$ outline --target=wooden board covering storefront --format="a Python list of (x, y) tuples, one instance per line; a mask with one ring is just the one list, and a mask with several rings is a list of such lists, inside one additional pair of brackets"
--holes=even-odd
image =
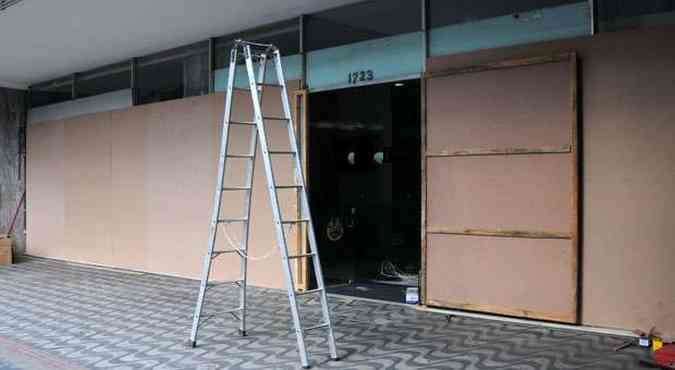
[(425, 234), (423, 238), (424, 304), (571, 323), (578, 322), (578, 210), (577, 61), (574, 52), (556, 55), (509, 61), (432, 73), (426, 75), (425, 176)]
[[(216, 184), (218, 148), (225, 96), (218, 94), (169, 101), (30, 125), (28, 129), (27, 203), (28, 211), (28, 254), (65, 260), (194, 278), (199, 276), (207, 244), (208, 229)], [(253, 285), (278, 288), (284, 287), (282, 265), (277, 248), (261, 158), (258, 154), (254, 183), (250, 250), (249, 275)], [(223, 255), (214, 265), (214, 280), (234, 279), (239, 273), (239, 258)], [(232, 127), (229, 152), (242, 153), (248, 149), (248, 127)], [(250, 120), (250, 94), (238, 91), (233, 108), (233, 120)], [(285, 126), (269, 124), (268, 139), (280, 150), (287, 150), (288, 137)], [(222, 215), (238, 216), (244, 207), (241, 195), (224, 194)], [(289, 190), (279, 195), (282, 211), (289, 218), (297, 212), (296, 191)], [(290, 160), (281, 159), (274, 162), (278, 182), (286, 184), (293, 181)], [(263, 104), (271, 116), (282, 115), (281, 101), (277, 92), (267, 91)], [(228, 160), (228, 185), (239, 185), (236, 174), (243, 176), (244, 161)], [(240, 241), (240, 228), (235, 227), (228, 231), (234, 243)], [(296, 229), (287, 233), (290, 248), (296, 248)], [(295, 91), (300, 83), (293, 81), (288, 85)], [(227, 244), (227, 239), (219, 235), (219, 243)]]

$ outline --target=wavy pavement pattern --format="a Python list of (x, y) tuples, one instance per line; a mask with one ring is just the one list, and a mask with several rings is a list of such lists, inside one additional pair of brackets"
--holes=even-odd
[[(249, 337), (237, 337), (237, 324), (230, 317), (216, 313), (236, 304), (236, 290), (226, 287), (209, 294), (205, 315), (214, 315), (201, 328), (198, 348), (193, 349), (186, 346), (198, 282), (186, 279), (92, 267), (39, 258), (26, 258), (22, 263), (0, 268), (0, 340), (29, 348), (40, 356), (47, 356), (76, 368), (111, 369), (298, 369), (298, 361), (285, 293), (269, 289), (253, 288), (249, 290)], [(307, 343), (315, 369), (592, 369), (596, 370), (637, 369), (639, 357), (646, 355), (635, 347), (617, 353), (612, 350), (624, 339), (615, 337), (466, 318), (449, 320), (443, 315), (416, 311), (410, 307), (330, 297), (341, 362), (328, 361), (326, 340), (320, 335), (308, 336)], [(309, 322), (320, 321), (320, 308), (315, 299), (309, 298), (301, 304), (302, 316)], [(2, 357), (0, 351), (0, 369), (21, 369), (20, 365)]]

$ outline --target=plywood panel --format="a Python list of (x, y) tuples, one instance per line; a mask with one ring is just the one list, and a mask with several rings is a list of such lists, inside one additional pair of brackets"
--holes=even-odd
[[(194, 278), (199, 277), (206, 248), (217, 173), (217, 162), (225, 95), (216, 94), (134, 107), (123, 110), (87, 115), (58, 122), (48, 122), (30, 127), (29, 190), (31, 195), (29, 221), (33, 232), (29, 253), (63, 259)], [(284, 287), (261, 157), (258, 152), (254, 182), (249, 271), (252, 285), (278, 288)], [(217, 259), (213, 276), (217, 279), (236, 278), (239, 274), (239, 259), (230, 255)], [(269, 121), (268, 139), (273, 149), (288, 149), (288, 132), (279, 121)], [(241, 153), (248, 147), (251, 130), (233, 126), (229, 153)], [(251, 121), (250, 95), (238, 92), (232, 118)], [(278, 89), (267, 91), (264, 97), (265, 115), (283, 116)], [(296, 192), (285, 191), (278, 196), (286, 218), (296, 218)], [(243, 198), (228, 194), (224, 199), (222, 215), (242, 215)], [(274, 161), (278, 184), (292, 184), (290, 160)], [(243, 161), (232, 160), (228, 167), (228, 183), (243, 184)], [(287, 234), (290, 250), (296, 249), (297, 237), (292, 229)], [(241, 241), (241, 227), (228, 233), (234, 243)], [(229, 247), (223, 233), (219, 237), (219, 248)], [(291, 82), (288, 87), (297, 88), (297, 82)]]
[(503, 70), (494, 70), (477, 73), (465, 73), (429, 79), (427, 102), (428, 136), (427, 151), (433, 153), (451, 153), (465, 150), (523, 148), (561, 148), (570, 146), (569, 83), (570, 79), (569, 62), (541, 64)]
[[(576, 85), (575, 61), (573, 53), (555, 58), (534, 58), (452, 70), (430, 74), (427, 84), (427, 107), (426, 192), (426, 304), (576, 323), (577, 285), (577, 236)], [(490, 261), (517, 268), (510, 275), (500, 276)], [(542, 282), (546, 283), (551, 294), (540, 294), (535, 301), (524, 292), (542, 290)], [(449, 270), (440, 267), (454, 264), (461, 260), (462, 267)], [(445, 282), (440, 272), (448, 273), (450, 283)], [(439, 239), (446, 248), (442, 253), (438, 249)]]
[(101, 264), (110, 264), (112, 260), (111, 231), (111, 175), (110, 112), (82, 116), (64, 121), (64, 172), (65, 176), (64, 187), (65, 211), (65, 250), (64, 257), (71, 260)]
[(149, 253), (146, 247), (147, 243), (147, 212), (145, 199), (148, 189), (146, 179), (146, 149), (145, 142), (148, 122), (154, 121), (153, 110), (148, 106), (141, 106), (130, 109), (111, 112), (111, 198), (113, 206), (111, 216), (112, 254), (111, 265), (136, 270), (146, 270)]
[(569, 313), (576, 311), (576, 298), (568, 293), (573, 292), (576, 284), (576, 276), (571, 273), (570, 266), (576, 257), (576, 252), (567, 240), (552, 240), (439, 235), (428, 235), (428, 304), (449, 307), (559, 321), (573, 321), (575, 317)]
[(47, 257), (62, 257), (65, 253), (65, 205), (64, 192), (65, 172), (64, 149), (64, 121), (55, 121), (48, 124), (29, 125), (27, 134), (27, 253)]
[[(249, 272), (254, 285), (279, 288), (284, 287), (282, 265), (277, 247), (262, 158), (258, 147), (255, 167), (252, 203), (250, 250)], [(269, 147), (278, 150), (286, 150), (288, 146), (288, 134), (280, 121), (266, 121)], [(246, 153), (249, 147), (250, 129), (245, 127), (233, 127), (229, 153)], [(266, 116), (282, 117), (283, 113), (278, 89), (267, 89), (263, 96), (264, 111)], [(250, 94), (238, 92), (236, 97), (232, 117), (235, 120), (251, 121)], [(278, 184), (293, 184), (291, 163), (288, 159), (280, 158), (273, 161), (276, 180)], [(280, 206), (285, 218), (295, 218), (296, 196), (294, 191), (280, 190), (279, 195)], [(224, 194), (222, 215), (240, 215), (243, 208), (243, 198), (237, 194)], [(244, 178), (237, 179), (236, 174), (245, 174), (245, 160), (235, 159), (228, 162), (228, 170), (232, 176), (226, 176), (226, 183), (233, 185), (244, 185)], [(215, 267), (217, 271), (237, 271), (238, 259), (233, 256), (228, 256)], [(216, 117), (219, 126), (224, 106), (223, 95), (216, 94), (213, 107)], [(290, 250), (297, 249), (296, 229), (287, 229), (287, 239)], [(228, 226), (233, 242), (238, 243), (241, 239), (241, 226)], [(298, 83), (292, 83), (288, 86), (296, 86)], [(212, 161), (215, 170), (216, 160)]]
[[(675, 48), (669, 47), (675, 34), (675, 26), (604, 33), (590, 37), (488, 50), (429, 59), (426, 70), (435, 71), (507, 59), (559, 53), (575, 49), (583, 61), (583, 100), (579, 103), (583, 108), (583, 225), (582, 324), (629, 329), (655, 327), (675, 338), (675, 287), (672, 283), (675, 231), (671, 221), (675, 216), (675, 146), (671, 144), (675, 133), (675, 105), (671, 104), (675, 65)], [(650, 271), (638, 279), (633, 278), (632, 271)]]
[(428, 228), (446, 228), (455, 230), (468, 229), (492, 229), (570, 232), (570, 219), (572, 215), (570, 169), (571, 163), (569, 154), (551, 154), (547, 155), (530, 155), (440, 158), (430, 158), (427, 163), (429, 173), (428, 184)]
[(208, 98), (198, 97), (171, 101), (149, 106), (151, 113), (146, 122), (145, 151), (146, 191), (145, 195), (147, 252), (152, 258), (147, 258), (147, 266), (151, 271), (186, 276), (194, 276), (205, 250), (215, 178), (216, 128), (213, 124)]

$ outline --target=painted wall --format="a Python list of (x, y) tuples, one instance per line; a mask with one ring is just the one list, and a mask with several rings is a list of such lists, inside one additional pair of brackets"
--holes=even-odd
[(581, 58), (582, 167), (582, 322), (587, 325), (629, 329), (638, 328), (646, 330), (653, 326), (671, 336), (675, 336), (675, 229), (672, 221), (675, 217), (675, 106), (672, 102), (675, 83), (675, 49), (671, 46), (675, 33), (675, 27), (611, 33), (570, 40), (480, 51), (471, 53), (433, 58), (428, 61), (427, 68), (431, 71), (514, 58), (534, 56), (576, 50)]
[[(216, 181), (217, 165), (224, 100), (222, 93), (134, 107), (30, 125), (28, 131), (28, 253), (32, 255), (195, 278), (199, 275), (207, 245), (207, 239)], [(253, 196), (251, 256), (270, 258), (250, 261), (249, 268), (252, 285), (283, 288), (281, 260), (277, 252), (262, 163), (258, 155)], [(235, 279), (239, 272), (239, 259), (233, 255), (224, 255), (215, 261), (215, 279)], [(233, 112), (233, 120), (251, 120), (249, 94), (238, 91)], [(246, 152), (249, 127), (232, 127), (230, 153)], [(243, 204), (241, 193), (224, 195), (223, 217), (240, 217)], [(230, 160), (226, 184), (242, 185), (244, 160)], [(268, 90), (264, 98), (264, 105), (271, 116), (281, 115), (281, 99)], [(290, 158), (287, 163), (275, 160), (278, 184), (291, 184)], [(282, 209), (287, 219), (295, 212), (295, 192), (279, 194)], [(287, 142), (287, 132), (281, 125), (269, 129), (269, 138), (281, 150), (285, 150), (280, 143)], [(236, 243), (241, 237), (240, 226), (228, 229), (231, 240)], [(289, 244), (295, 248), (296, 234), (292, 230), (288, 235)], [(221, 232), (218, 246), (226, 249), (229, 245)]]

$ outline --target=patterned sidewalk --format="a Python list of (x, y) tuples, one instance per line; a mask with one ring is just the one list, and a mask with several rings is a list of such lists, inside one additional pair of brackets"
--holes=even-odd
[[(249, 337), (237, 337), (237, 324), (228, 317), (215, 316), (202, 327), (196, 349), (186, 347), (198, 282), (190, 280), (156, 275), (97, 268), (38, 258), (26, 258), (23, 262), (7, 267), (0, 267), (0, 370), (55, 369), (295, 369), (299, 366), (285, 292), (255, 288), (249, 289)], [(307, 338), (313, 369), (585, 369), (594, 370), (639, 369), (638, 360), (646, 353), (634, 347), (618, 352), (612, 349), (623, 342), (622, 338), (564, 330), (553, 330), (541, 327), (459, 317), (449, 322), (444, 315), (418, 311), (410, 307), (330, 297), (340, 361), (329, 361), (325, 342), (320, 332)], [(225, 309), (236, 303), (234, 289), (225, 288), (211, 295), (207, 307)], [(304, 316), (309, 320), (319, 320), (319, 305), (309, 298), (302, 306)]]

